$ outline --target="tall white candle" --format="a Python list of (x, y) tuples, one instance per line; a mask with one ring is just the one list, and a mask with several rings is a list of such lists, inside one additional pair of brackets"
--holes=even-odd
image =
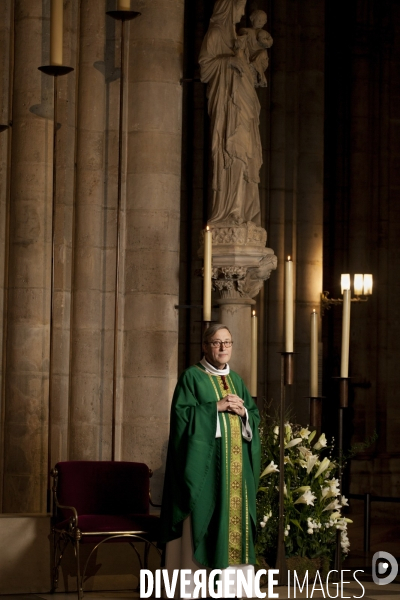
[(371, 295), (372, 293), (373, 282), (373, 278), (372, 274), (364, 274), (364, 289), (363, 291), (364, 295)]
[(363, 294), (364, 280), (364, 275), (362, 274), (355, 274), (354, 277), (354, 294), (355, 296), (359, 296)]
[(293, 296), (293, 263), (289, 256), (285, 264), (285, 352), (293, 352), (293, 315), (294, 311)]
[(341, 362), (341, 366), (340, 377), (348, 377), (349, 359), (350, 326), (351, 293), (351, 290), (343, 290), (343, 308), (342, 331), (342, 339)]
[(310, 358), (310, 397), (314, 398), (318, 397), (318, 329), (318, 315), (314, 309), (311, 315), (311, 327)]
[(350, 274), (341, 274), (341, 292), (343, 295), (343, 291), (347, 289), (348, 291), (351, 287), (351, 283)]
[(117, 10), (130, 10), (130, 0), (118, 0), (117, 5)]
[(211, 322), (211, 310), (212, 264), (212, 233), (208, 225), (204, 233), (204, 269), (203, 292), (203, 321)]
[(51, 0), (50, 27), (50, 65), (62, 66), (63, 62), (63, 0)]
[(253, 397), (257, 397), (257, 362), (258, 358), (257, 353), (257, 339), (258, 333), (257, 322), (258, 320), (254, 309), (252, 313), (251, 324), (251, 374), (250, 389), (250, 393)]

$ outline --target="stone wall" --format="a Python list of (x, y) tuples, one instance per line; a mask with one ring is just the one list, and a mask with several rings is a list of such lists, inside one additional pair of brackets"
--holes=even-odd
[[(106, 11), (115, 8), (113, 1), (83, 0), (80, 4), (64, 1), (64, 64), (74, 67), (74, 72), (58, 78), (58, 95), (55, 204), (53, 213), (53, 79), (37, 70), (49, 61), (49, 2), (21, 0), (1, 3), (0, 122), (12, 120), (12, 129), (0, 133), (0, 203), (0, 308), (5, 317), (2, 350), (1, 426), (2, 512), (46, 512), (49, 467), (59, 460), (75, 459), (108, 460), (112, 458), (145, 461), (154, 472), (155, 499), (160, 499), (171, 396), (177, 376), (177, 313), (175, 307), (178, 300), (181, 127), (183, 0), (138, 0), (135, 7), (143, 16), (125, 24), (125, 87), (123, 125), (119, 294), (116, 307), (117, 187), (121, 24), (106, 16)], [(115, 314), (119, 317), (114, 356)]]

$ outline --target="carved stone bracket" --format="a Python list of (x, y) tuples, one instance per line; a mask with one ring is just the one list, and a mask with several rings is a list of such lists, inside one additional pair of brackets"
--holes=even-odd
[(274, 254), (270, 254), (261, 259), (257, 267), (214, 267), (212, 271), (213, 289), (218, 291), (221, 298), (254, 298), (259, 292), (265, 280), (269, 279), (272, 270), (276, 269), (277, 265), (277, 258)]

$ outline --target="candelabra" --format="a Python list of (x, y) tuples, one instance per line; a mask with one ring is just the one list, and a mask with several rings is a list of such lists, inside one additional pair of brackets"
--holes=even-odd
[(50, 284), (50, 329), (49, 352), (49, 381), (48, 404), (48, 460), (47, 503), (47, 508), (50, 512), (51, 496), (51, 488), (50, 473), (52, 465), (51, 462), (52, 432), (51, 428), (52, 406), (52, 377), (53, 355), (53, 329), (54, 307), (54, 273), (55, 251), (55, 223), (56, 207), (57, 185), (57, 135), (58, 129), (57, 125), (58, 119), (58, 77), (68, 74), (74, 70), (72, 67), (61, 65), (51, 65), (37, 67), (41, 72), (53, 77), (53, 143), (52, 196), (52, 214), (51, 237), (52, 242), (51, 261)]
[(284, 460), (285, 438), (285, 412), (286, 386), (293, 384), (293, 380), (294, 352), (281, 352), (281, 375), (280, 408), (280, 423), (279, 432), (280, 436), (279, 483), (279, 517), (278, 540), (276, 568), (279, 572), (278, 579), (278, 585), (287, 585), (288, 581), (288, 575), (285, 551), (284, 518), (284, 488), (285, 484), (284, 477)]
[(111, 459), (115, 461), (115, 442), (116, 414), (117, 406), (116, 402), (117, 390), (118, 342), (119, 302), (119, 290), (120, 284), (119, 280), (120, 248), (120, 219), (121, 207), (122, 185), (122, 148), (123, 126), (124, 104), (124, 67), (125, 45), (125, 22), (140, 16), (140, 12), (128, 10), (114, 10), (106, 12), (107, 15), (121, 22), (120, 64), (119, 115), (119, 136), (118, 159), (117, 201), (117, 212), (116, 227), (117, 231), (116, 240), (115, 290), (114, 307), (114, 345), (113, 368), (113, 397)]

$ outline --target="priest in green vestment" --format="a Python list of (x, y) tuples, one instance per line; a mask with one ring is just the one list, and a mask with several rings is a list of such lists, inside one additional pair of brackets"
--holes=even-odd
[(170, 432), (161, 516), (162, 541), (167, 542), (166, 568), (199, 568), (224, 569), (228, 567), (246, 569), (255, 564), (254, 541), (256, 529), (256, 495), (260, 470), (259, 412), (241, 377), (229, 368), (233, 342), (229, 329), (220, 323), (209, 326), (203, 340), (204, 358), (182, 374), (177, 384), (172, 402)]

